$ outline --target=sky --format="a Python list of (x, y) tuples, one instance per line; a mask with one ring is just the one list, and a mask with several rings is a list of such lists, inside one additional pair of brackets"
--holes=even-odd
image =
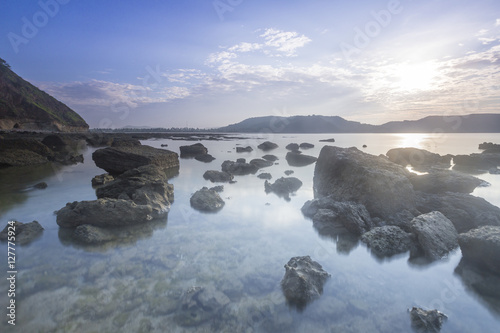
[(383, 0), (358, 1), (242, 0), (40, 0), (17, 0), (0, 2), (0, 57), (6, 60), (17, 74), (66, 104), (81, 115), (93, 127), (118, 128), (126, 126), (213, 128), (260, 116), (327, 115), (373, 124), (381, 124), (392, 120), (418, 119), (430, 115), (442, 116), (500, 112), (500, 0)]

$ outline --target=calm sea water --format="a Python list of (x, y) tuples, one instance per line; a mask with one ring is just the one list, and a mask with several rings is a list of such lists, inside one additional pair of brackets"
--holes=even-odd
[[(443, 260), (423, 267), (410, 263), (406, 254), (383, 260), (373, 257), (364, 245), (349, 238), (320, 235), (300, 210), (304, 202), (313, 198), (313, 166), (289, 167), (285, 159), (285, 144), (311, 142), (316, 147), (303, 152), (317, 157), (324, 143), (318, 140), (333, 137), (339, 147), (355, 146), (368, 153), (379, 155), (394, 147), (418, 147), (442, 154), (466, 154), (478, 152), (478, 144), (484, 141), (500, 142), (499, 134), (447, 134), (442, 136), (425, 134), (373, 134), (291, 135), (243, 135), (241, 140), (202, 142), (217, 160), (207, 164), (191, 159), (181, 159), (180, 174), (169, 181), (175, 185), (175, 200), (167, 219), (133, 229), (120, 241), (99, 246), (83, 247), (73, 243), (57, 225), (54, 213), (68, 202), (96, 199), (90, 183), (91, 177), (104, 172), (94, 165), (90, 155), (96, 149), (88, 149), (84, 154), (86, 163), (59, 168), (49, 166), (0, 170), (0, 219), (3, 228), (8, 220), (39, 221), (45, 229), (43, 236), (27, 246), (17, 246), (16, 328), (6, 324), (7, 286), (5, 277), (0, 280), (0, 308), (4, 309), (0, 326), (1, 332), (297, 332), (411, 332), (408, 309), (412, 307), (437, 308), (449, 317), (441, 332), (497, 332), (500, 325), (500, 312), (491, 303), (466, 288), (454, 271), (462, 256), (459, 249)], [(270, 153), (279, 157), (278, 164), (258, 171), (271, 173), (274, 180), (284, 175), (284, 170), (294, 170), (294, 176), (302, 180), (303, 185), (288, 202), (264, 190), (264, 181), (253, 175), (235, 177), (237, 183), (224, 185), (225, 208), (215, 214), (206, 214), (193, 210), (188, 203), (192, 193), (204, 186), (215, 186), (201, 177), (207, 169), (220, 170), (221, 162), (242, 157), (248, 160), (267, 154), (257, 150), (251, 153), (235, 153), (236, 145), (255, 146), (265, 140), (276, 142), (280, 147)], [(291, 257), (309, 255), (331, 274), (321, 297), (300, 312), (287, 306), (279, 285), (285, 271), (283, 266)], [(231, 302), (215, 317), (199, 326), (181, 327), (173, 321), (179, 293), (192, 286), (212, 287), (227, 294)], [(481, 174), (477, 176), (491, 183), (490, 187), (477, 189), (473, 194), (484, 198), (496, 205), (500, 206), (500, 175)], [(142, 143), (157, 147), (166, 143), (169, 149), (177, 152), (180, 145), (192, 144), (192, 141), (150, 140)], [(48, 188), (43, 191), (28, 188), (41, 180), (47, 182)], [(6, 244), (2, 244), (4, 256), (2, 260), (3, 276), (7, 270)]]

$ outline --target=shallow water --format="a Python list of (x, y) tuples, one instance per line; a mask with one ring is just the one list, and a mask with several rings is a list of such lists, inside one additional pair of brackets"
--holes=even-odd
[[(15, 330), (3, 319), (0, 325), (1, 332), (151, 332), (411, 332), (407, 309), (412, 307), (437, 308), (449, 317), (441, 332), (498, 332), (500, 312), (494, 300), (482, 298), (466, 288), (454, 271), (462, 256), (459, 249), (445, 259), (427, 266), (409, 262), (407, 254), (384, 260), (374, 258), (364, 245), (349, 238), (320, 235), (300, 210), (304, 202), (313, 198), (312, 182), (314, 166), (289, 167), (285, 159), (285, 145), (292, 142), (309, 142), (316, 145), (314, 149), (304, 150), (305, 154), (317, 156), (324, 143), (317, 140), (334, 137), (339, 147), (356, 147), (370, 154), (385, 154), (389, 148), (414, 146), (442, 154), (467, 154), (480, 151), (476, 147), (483, 141), (500, 142), (499, 134), (447, 134), (443, 136), (424, 134), (404, 134), (262, 135), (240, 140), (202, 142), (216, 159), (209, 164), (190, 159), (181, 159), (180, 174), (169, 181), (175, 185), (175, 200), (167, 219), (127, 230), (128, 236), (118, 243), (83, 247), (72, 242), (57, 225), (54, 213), (68, 202), (95, 199), (95, 193), (90, 184), (91, 177), (104, 172), (95, 166), (91, 158), (93, 147), (85, 151), (85, 164), (56, 168), (51, 166), (0, 170), (0, 219), (3, 225), (11, 219), (27, 222), (38, 220), (45, 230), (41, 237), (29, 245), (16, 247), (18, 276), (16, 294), (17, 322)], [(199, 213), (189, 206), (190, 195), (203, 186), (215, 186), (201, 176), (208, 169), (220, 170), (221, 162), (242, 157), (248, 160), (267, 154), (257, 150), (250, 153), (235, 153), (235, 146), (255, 146), (265, 140), (276, 142), (281, 147), (268, 153), (279, 157), (278, 164), (258, 171), (273, 174), (273, 181), (284, 175), (284, 170), (294, 170), (294, 175), (304, 184), (288, 202), (272, 193), (266, 194), (262, 180), (253, 175), (235, 177), (236, 184), (225, 184), (221, 195), (227, 204), (216, 214)], [(322, 296), (300, 312), (287, 306), (279, 285), (284, 273), (284, 265), (291, 257), (309, 255), (331, 274)], [(230, 302), (217, 316), (197, 326), (185, 327), (177, 325), (174, 319), (179, 294), (191, 286), (213, 287), (229, 297)], [(491, 183), (490, 187), (476, 189), (473, 194), (483, 197), (495, 205), (500, 206), (500, 175), (481, 174), (477, 176)], [(180, 145), (192, 144), (192, 141), (152, 140), (142, 143), (157, 147), (166, 143), (169, 149), (177, 152)], [(8, 286), (6, 279), (0, 279), (0, 308), (6, 308)], [(28, 189), (39, 181), (48, 182), (45, 190)], [(5, 259), (2, 267), (7, 271)]]

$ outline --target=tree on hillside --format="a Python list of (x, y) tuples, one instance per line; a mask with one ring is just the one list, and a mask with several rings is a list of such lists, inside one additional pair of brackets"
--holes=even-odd
[(0, 58), (0, 65), (6, 67), (10, 69), (10, 66), (4, 59)]

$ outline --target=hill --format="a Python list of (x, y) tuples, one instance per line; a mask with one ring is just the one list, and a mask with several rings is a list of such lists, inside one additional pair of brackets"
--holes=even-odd
[(0, 57), (0, 129), (16, 129), (37, 130), (60, 131), (65, 132), (88, 131), (89, 126), (81, 116), (67, 106), (23, 79), (11, 70), (9, 65)]

